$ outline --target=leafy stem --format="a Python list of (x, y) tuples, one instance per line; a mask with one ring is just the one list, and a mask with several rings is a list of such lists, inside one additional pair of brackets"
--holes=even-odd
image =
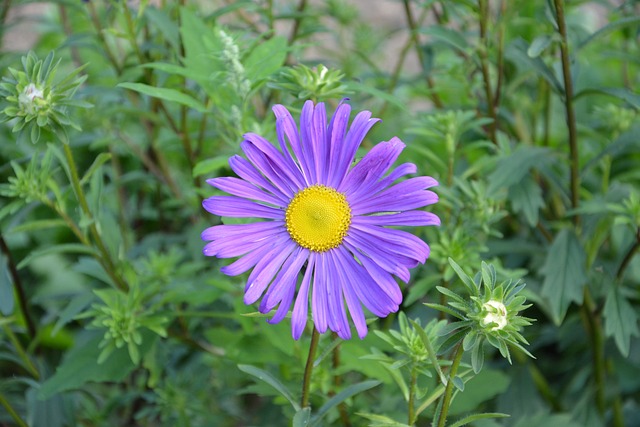
[(411, 427), (415, 423), (417, 416), (415, 409), (415, 398), (417, 382), (417, 370), (415, 364), (412, 366), (410, 379), (409, 390), (408, 413), (408, 423)]
[(18, 427), (25, 427), (29, 426), (27, 424), (20, 416), (15, 410), (1, 393), (0, 394), (0, 405), (1, 405), (5, 408), (7, 412), (16, 423)]
[(627, 266), (628, 266), (634, 255), (640, 247), (640, 226), (636, 231), (635, 237), (635, 241), (632, 245), (627, 252), (620, 265), (617, 271), (616, 276), (618, 280), (622, 279), (625, 270)]
[(100, 254), (100, 261), (106, 272), (120, 290), (126, 291), (129, 287), (116, 272), (114, 263), (99, 232), (90, 209), (79, 179), (76, 164), (70, 146), (63, 143), (65, 155), (69, 169), (71, 183), (83, 213), (89, 223), (89, 229), (91, 234)]
[(489, 46), (487, 32), (489, 11), (488, 10), (488, 0), (478, 0), (480, 16), (479, 18), (480, 28), (480, 39), (481, 45), (479, 51), (481, 71), (483, 77), (488, 115), (492, 119), (492, 123), (488, 124), (489, 136), (493, 144), (497, 144), (496, 136), (497, 118), (496, 110), (494, 102), (494, 97), (490, 77), (488, 62), (488, 50)]
[(24, 367), (34, 379), (38, 380), (40, 379), (40, 375), (37, 369), (29, 357), (19, 340), (15, 335), (11, 329), (7, 324), (3, 324), (3, 329), (9, 340), (13, 345), (24, 365)]
[[(570, 64), (566, 25), (564, 13), (564, 0), (554, 0), (556, 15), (557, 26), (561, 39), (560, 49), (564, 84), (564, 101), (568, 131), (570, 155), (570, 171), (571, 205), (574, 210), (578, 208), (579, 202), (579, 190), (580, 186), (579, 167), (579, 159), (577, 139), (577, 130), (575, 114), (573, 106), (573, 85)], [(580, 220), (580, 216), (575, 214), (574, 219), (575, 224), (579, 226)]]
[(453, 361), (450, 369), (442, 403), (442, 407), (438, 417), (437, 427), (444, 427), (448, 413), (452, 398), (454, 382), (454, 378), (455, 378), (464, 353), (462, 342), (460, 342), (457, 347), (455, 352)]
[(2, 252), (6, 256), (9, 270), (16, 293), (18, 301), (21, 311), (26, 323), (29, 336), (33, 339), (36, 335), (36, 330), (35, 323), (28, 308), (27, 297), (11, 253), (9, 248), (3, 236), (0, 233), (0, 247)]
[(318, 344), (320, 335), (314, 325), (311, 340), (307, 361), (305, 367), (303, 381), (302, 393), (301, 402), (301, 407), (304, 408), (309, 406), (309, 391), (314, 363), (314, 359)]

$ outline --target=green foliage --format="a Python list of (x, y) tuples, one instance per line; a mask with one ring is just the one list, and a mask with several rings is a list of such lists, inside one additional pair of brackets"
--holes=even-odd
[[(59, 426), (83, 425), (198, 426), (450, 426), (626, 426), (639, 419), (640, 193), (640, 75), (637, 2), (603, 2), (462, 0), (390, 2), (377, 11), (366, 1), (107, 2), (49, 1), (22, 22), (10, 1), (0, 8), (2, 46), (0, 63), (0, 425)], [(371, 130), (356, 157), (361, 159), (375, 143), (398, 136), (407, 146), (396, 163), (414, 162), (418, 174), (436, 177), (440, 226), (417, 228), (415, 234), (430, 244), (430, 259), (413, 269), (398, 313), (382, 319), (369, 318), (369, 336), (344, 342), (328, 334), (319, 338), (305, 408), (301, 400), (311, 333), (292, 341), (288, 318), (274, 326), (241, 301), (247, 276), (229, 277), (219, 272), (225, 261), (203, 258), (200, 231), (223, 220), (204, 213), (201, 202), (218, 191), (205, 184), (208, 178), (233, 175), (227, 159), (239, 153), (243, 135), (251, 131), (277, 142), (273, 104), (283, 104), (295, 114), (307, 99), (326, 102), (332, 110), (342, 101), (385, 121)]]

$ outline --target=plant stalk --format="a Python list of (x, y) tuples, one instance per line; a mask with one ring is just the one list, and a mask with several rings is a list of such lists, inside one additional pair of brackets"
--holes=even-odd
[(458, 368), (462, 359), (464, 352), (463, 347), (461, 342), (457, 348), (454, 357), (449, 373), (448, 379), (443, 398), (442, 407), (441, 411), (438, 418), (437, 427), (444, 427), (446, 423), (446, 419), (451, 402), (453, 391), (453, 380), (457, 374)]
[(27, 423), (23, 420), (20, 416), (10, 404), (0, 392), (0, 405), (2, 405), (7, 411), (7, 412), (16, 423), (17, 426), (22, 427), (28, 427)]
[(15, 288), (19, 306), (26, 323), (28, 333), (31, 339), (35, 338), (37, 332), (34, 320), (31, 316), (28, 305), (25, 291), (10, 250), (2, 234), (0, 234), (0, 247), (2, 252), (6, 256), (9, 272), (11, 276), (14, 287)]
[(309, 406), (309, 391), (310, 385), (314, 362), (315, 355), (318, 345), (320, 335), (314, 325), (311, 340), (307, 361), (305, 367), (303, 381), (302, 393), (301, 402), (301, 407), (304, 408)]
[(488, 29), (487, 31), (489, 14), (488, 7), (488, 0), (478, 0), (479, 9), (480, 39), (481, 44), (479, 52), (480, 59), (481, 71), (483, 77), (488, 115), (493, 121), (487, 126), (489, 133), (489, 137), (494, 144), (497, 144), (496, 134), (497, 122), (497, 117), (490, 77), (488, 61), (488, 51), (489, 47), (488, 36)]
[[(558, 30), (561, 37), (560, 49), (564, 84), (564, 100), (568, 130), (570, 157), (570, 171), (571, 203), (572, 209), (577, 209), (579, 205), (579, 191), (580, 187), (579, 166), (579, 157), (577, 139), (577, 130), (575, 114), (573, 104), (573, 85), (571, 73), (568, 44), (567, 39), (567, 32), (564, 11), (564, 0), (554, 0)], [(576, 225), (580, 225), (580, 216), (576, 214), (573, 218)]]
[(100, 253), (100, 261), (106, 272), (113, 281), (117, 288), (124, 291), (128, 290), (128, 286), (116, 272), (115, 266), (98, 230), (87, 202), (86, 197), (82, 189), (78, 175), (77, 169), (70, 146), (67, 144), (63, 144), (66, 159), (69, 167), (71, 178), (71, 183), (82, 210), (89, 223), (89, 229), (95, 243)]

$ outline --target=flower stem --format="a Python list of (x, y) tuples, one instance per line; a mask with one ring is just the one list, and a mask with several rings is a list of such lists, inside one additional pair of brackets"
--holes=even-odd
[(453, 380), (455, 377), (463, 355), (464, 353), (462, 343), (459, 343), (454, 356), (454, 357), (449, 373), (448, 379), (445, 391), (443, 398), (442, 407), (438, 418), (437, 427), (444, 427), (445, 425), (448, 412), (451, 402), (453, 391)]
[[(577, 130), (575, 114), (573, 106), (573, 86), (570, 65), (566, 26), (564, 12), (564, 0), (554, 0), (558, 30), (561, 37), (560, 49), (564, 83), (564, 100), (568, 130), (570, 157), (570, 170), (571, 204), (573, 209), (577, 209), (579, 204), (579, 190), (580, 186), (579, 167), (579, 159), (577, 139)], [(580, 222), (580, 215), (574, 215), (574, 221), (577, 226)]]
[(23, 286), (10, 250), (1, 233), (0, 235), (0, 247), (7, 259), (8, 268), (16, 293), (21, 312), (25, 320), (29, 336), (33, 339), (36, 335), (36, 328), (35, 323), (30, 313), (28, 306), (26, 294)]
[(635, 241), (627, 252), (617, 271), (616, 276), (617, 280), (621, 280), (624, 274), (626, 267), (628, 266), (634, 255), (640, 246), (640, 228), (638, 228), (635, 235), (636, 239)]
[(408, 414), (408, 425), (413, 426), (417, 417), (415, 410), (415, 391), (417, 383), (417, 370), (415, 366), (411, 368), (411, 373), (409, 389)]
[(67, 144), (63, 144), (66, 159), (69, 167), (71, 183), (81, 208), (89, 223), (90, 232), (100, 253), (100, 261), (106, 272), (113, 281), (117, 288), (124, 291), (128, 290), (128, 286), (117, 273), (116, 275), (115, 266), (98, 230), (87, 202), (86, 197), (82, 189), (78, 175), (77, 169), (70, 146)]
[(0, 395), (0, 405), (2, 405), (7, 411), (7, 412), (13, 419), (15, 421), (17, 426), (22, 427), (28, 427), (27, 423), (25, 422), (5, 398), (1, 393)]
[(9, 340), (13, 345), (18, 355), (23, 362), (25, 368), (34, 379), (38, 380), (40, 379), (40, 375), (37, 369), (27, 354), (27, 353), (18, 339), (11, 329), (7, 324), (3, 324), (3, 329)]
[(491, 140), (494, 144), (497, 144), (496, 136), (497, 120), (497, 116), (494, 101), (494, 97), (490, 78), (488, 60), (488, 50), (489, 46), (487, 32), (489, 11), (488, 10), (488, 0), (478, 0), (480, 16), (479, 18), (480, 28), (480, 35), (481, 45), (479, 51), (481, 71), (483, 76), (486, 99), (487, 109), (488, 114), (492, 121), (488, 126), (489, 136)]
[(320, 335), (314, 325), (311, 340), (307, 361), (305, 366), (303, 382), (301, 402), (301, 407), (304, 408), (309, 406), (309, 391), (312, 372), (313, 371), (314, 359), (318, 344)]

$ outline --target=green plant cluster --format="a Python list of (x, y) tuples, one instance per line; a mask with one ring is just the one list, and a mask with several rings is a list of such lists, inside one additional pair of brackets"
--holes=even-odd
[[(0, 8), (0, 400), (0, 425), (40, 427), (89, 426), (370, 426), (587, 427), (640, 425), (640, 98), (640, 5), (637, 1), (409, 0), (390, 2), (348, 1), (88, 1), (41, 1), (34, 16), (19, 14), (24, 2), (5, 1)], [(242, 134), (253, 132), (277, 142), (273, 105), (282, 103), (297, 117), (306, 99), (326, 102), (330, 111), (344, 101), (383, 120), (368, 135), (355, 158), (361, 159), (374, 144), (398, 136), (407, 146), (397, 163), (414, 162), (419, 174), (437, 178), (439, 202), (431, 207), (443, 225), (412, 230), (430, 245), (430, 259), (413, 269), (398, 312), (381, 320), (368, 313), (369, 333), (364, 340), (312, 333), (311, 323), (299, 341), (292, 340), (288, 319), (273, 326), (242, 298), (247, 276), (227, 277), (219, 271), (227, 262), (202, 256), (201, 230), (224, 221), (203, 211), (202, 200), (218, 193), (205, 180), (233, 174), (227, 159), (241, 153)], [(28, 33), (38, 36), (28, 47), (14, 44)]]

